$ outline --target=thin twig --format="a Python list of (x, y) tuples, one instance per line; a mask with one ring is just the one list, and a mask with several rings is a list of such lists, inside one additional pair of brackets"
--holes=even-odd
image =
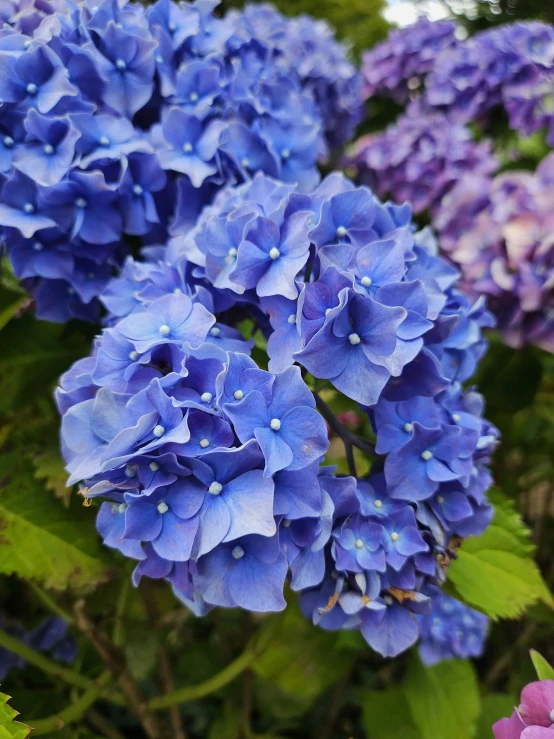
[(46, 734), (61, 730), (66, 726), (82, 718), (87, 711), (100, 696), (102, 689), (106, 686), (110, 679), (110, 672), (106, 670), (100, 677), (97, 684), (85, 692), (65, 709), (47, 718), (36, 720), (30, 724), (33, 729), (33, 736)]
[(128, 667), (123, 649), (113, 644), (105, 633), (101, 631), (86, 613), (84, 600), (79, 600), (74, 607), (75, 621), (76, 625), (90, 641), (110, 671), (114, 679), (117, 680), (127, 700), (128, 706), (136, 715), (149, 739), (165, 739), (165, 732), (163, 726), (157, 716), (150, 709), (145, 695)]
[(131, 582), (129, 578), (124, 577), (122, 581), (120, 593), (116, 606), (115, 623), (113, 631), (112, 638), (114, 645), (119, 647), (123, 646), (125, 638), (125, 620), (124, 615), (128, 602)]
[(503, 652), (497, 660), (493, 664), (484, 678), (483, 683), (484, 689), (490, 692), (500, 677), (511, 665), (514, 657), (522, 646), (526, 646), (539, 628), (537, 624), (529, 621), (523, 629), (510, 650)]
[(104, 739), (125, 739), (125, 736), (119, 732), (117, 728), (104, 716), (92, 707), (86, 714), (86, 718), (93, 728), (100, 732)]
[[(159, 647), (159, 672), (161, 685), (164, 695), (174, 692), (175, 688), (169, 657), (165, 646), (162, 642)], [(144, 583), (140, 589), (150, 621), (154, 630), (158, 630), (160, 617), (155, 601), (150, 590), (148, 581), (142, 581)], [(169, 715), (174, 739), (187, 739), (187, 734), (184, 727), (180, 711), (178, 705), (174, 705), (169, 708)]]
[[(0, 630), (0, 646), (16, 654), (45, 673), (54, 677), (58, 678), (71, 685), (87, 691), (95, 690), (99, 687), (96, 682), (67, 667), (65, 667), (38, 652), (1, 629)], [(121, 696), (112, 691), (102, 696), (111, 701), (119, 705), (125, 705)]]

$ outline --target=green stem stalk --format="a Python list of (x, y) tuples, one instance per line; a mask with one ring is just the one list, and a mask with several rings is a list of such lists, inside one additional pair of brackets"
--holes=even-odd
[(37, 736), (50, 733), (59, 730), (83, 717), (86, 712), (100, 696), (103, 689), (108, 683), (111, 677), (110, 672), (106, 670), (100, 677), (95, 685), (84, 693), (65, 709), (58, 713), (49, 717), (32, 722), (33, 732), (33, 736)]
[(273, 633), (273, 629), (269, 628), (262, 633), (261, 637), (256, 638), (249, 643), (241, 655), (216, 675), (199, 684), (178, 689), (163, 696), (157, 697), (150, 700), (148, 705), (151, 710), (163, 710), (175, 705), (186, 702), (195, 701), (219, 690), (231, 682), (252, 665), (268, 645)]
[[(75, 671), (59, 664), (33, 649), (1, 629), (0, 630), (0, 646), (16, 654), (45, 673), (52, 676), (60, 679), (72, 686), (80, 688), (86, 691), (96, 690), (98, 686), (95, 682)], [(121, 705), (125, 704), (122, 697), (110, 690), (109, 696), (107, 693), (104, 697), (114, 703)]]
[(45, 606), (50, 611), (66, 621), (70, 624), (74, 624), (74, 620), (71, 614), (58, 605), (48, 593), (35, 583), (29, 581), (29, 585), (37, 597)]

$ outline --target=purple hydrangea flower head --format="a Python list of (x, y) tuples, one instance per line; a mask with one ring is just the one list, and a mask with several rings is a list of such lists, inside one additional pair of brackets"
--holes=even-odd
[(441, 53), (426, 80), (425, 98), (429, 104), (447, 112), (452, 119), (462, 122), (482, 119), (488, 115), (493, 108), (502, 103), (504, 90), (512, 86), (532, 82), (543, 72), (552, 68), (554, 64), (554, 29), (546, 23), (534, 22), (508, 24), (478, 33), (452, 50), (447, 49)]
[(362, 73), (364, 82), (363, 94), (366, 99), (376, 95), (384, 97), (391, 97), (401, 104), (407, 102), (412, 92), (420, 87), (426, 75), (433, 70), (437, 56), (445, 49), (452, 50), (463, 36), (462, 30), (449, 20), (433, 22), (422, 16), (415, 24), (391, 32), (385, 41), (377, 45), (370, 51), (365, 52), (363, 56)]
[(446, 114), (430, 109), (418, 99), (411, 104), (403, 115), (380, 135), (371, 135), (367, 141), (360, 140), (350, 161), (358, 171), (361, 179), (375, 188), (380, 196), (390, 195), (395, 201), (401, 203), (408, 200), (416, 213), (426, 210), (436, 212), (441, 202), (464, 173), (489, 175), (497, 169), (498, 163), (493, 155), (491, 142), (486, 139), (478, 143), (472, 141), (470, 130), (460, 123), (452, 122)]
[(551, 174), (554, 167), (554, 157), (550, 154), (539, 166), (535, 174), (514, 171), (492, 178), (464, 177), (445, 199), (436, 221), (443, 247), (462, 270), (466, 291), (473, 295), (486, 295), (491, 309), (495, 314), (505, 341), (511, 346), (519, 347), (527, 343), (535, 343), (549, 351), (554, 347), (554, 329), (553, 316), (554, 296), (552, 280), (554, 253), (549, 236), (552, 224), (552, 212), (547, 204), (552, 196), (554, 182)]

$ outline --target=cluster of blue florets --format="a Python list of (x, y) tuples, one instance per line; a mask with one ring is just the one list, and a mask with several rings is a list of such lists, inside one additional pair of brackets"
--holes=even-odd
[[(71, 482), (84, 481), (83, 495), (103, 498), (97, 524), (106, 544), (137, 560), (134, 583), (144, 576), (167, 579), (180, 599), (200, 615), (215, 606), (238, 606), (255, 612), (284, 609), (283, 587), (288, 576), (306, 614), (324, 628), (360, 628), (371, 647), (386, 655), (396, 655), (418, 639), (418, 614), (430, 610), (429, 584), (441, 584), (460, 538), (480, 533), (490, 521), (488, 461), (497, 431), (482, 417), (483, 401), (475, 390), (463, 389), (485, 347), (480, 330), (491, 322), (481, 300), (472, 305), (457, 288), (458, 273), (439, 256), (430, 232), (414, 233), (409, 206), (384, 205), (370, 192), (335, 172), (310, 193), (260, 174), (244, 184), (222, 190), (192, 228), (175, 228), (167, 247), (146, 249), (141, 262), (128, 258), (121, 277), (113, 280), (102, 297), (110, 315), (90, 357), (80, 360), (63, 376), (57, 396), (62, 418), (62, 442)], [(375, 449), (367, 438), (362, 445), (374, 461), (369, 478), (338, 474), (323, 462), (329, 444), (320, 389), (343, 394), (368, 414), (376, 437)], [(253, 342), (238, 331), (246, 319), (267, 339), (268, 371), (259, 367), (250, 355)]]
[(320, 180), (315, 162), (349, 137), (360, 115), (360, 78), (342, 46), (336, 42), (326, 24), (303, 17), (290, 21), (268, 5), (216, 17), (217, 0), (176, 3), (160, 0), (147, 9), (137, 3), (51, 1), (38, 3), (3, 3), (0, 37), (0, 188), (0, 227), (16, 274), (35, 298), (39, 317), (59, 322), (72, 318), (97, 319), (100, 307), (98, 296), (131, 247), (165, 243), (172, 230), (194, 222), (202, 207), (226, 184), (242, 182), (258, 170), (309, 190)]
[(420, 628), (419, 652), (425, 665), (433, 665), (446, 659), (477, 657), (481, 656), (489, 627), (489, 619), (483, 614), (465, 605), (459, 601), (447, 595), (434, 586), (430, 586), (428, 593), (432, 599), (432, 605), (429, 613), (418, 617)]

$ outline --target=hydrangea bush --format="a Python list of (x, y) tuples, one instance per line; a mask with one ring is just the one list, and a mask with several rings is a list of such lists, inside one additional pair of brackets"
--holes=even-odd
[[(519, 351), (525, 341), (552, 350), (552, 159), (546, 159), (535, 174), (496, 171), (533, 148), (496, 134), (502, 104), (523, 135), (550, 124), (551, 28), (545, 24), (513, 25), (466, 39), (457, 23), (420, 21), (364, 56), (362, 75), (326, 23), (303, 16), (288, 19), (268, 4), (223, 10), (215, 0), (160, 1), (146, 7), (129, 1), (62, 0), (0, 2), (0, 225), (7, 258), (0, 276), (0, 677), (36, 735), (200, 739), (227, 736), (467, 738), (488, 735), (494, 719), (509, 714), (528, 675), (518, 672), (531, 638), (546, 644), (554, 600), (538, 568), (530, 532), (517, 511), (532, 519), (536, 557), (547, 573), (552, 569), (548, 515), (536, 517), (541, 501), (548, 507), (554, 404), (548, 372), (553, 369), (536, 349)], [(407, 111), (381, 135), (365, 135), (345, 160), (343, 150), (363, 117), (363, 97), (369, 97), (364, 132), (377, 128), (388, 97)], [(539, 704), (531, 695), (505, 725), (502, 739), (553, 730), (524, 706)], [(0, 692), (0, 734), (26, 736)], [(488, 340), (484, 332), (496, 323), (516, 350)], [(333, 167), (349, 161), (356, 183)], [(549, 681), (554, 675), (544, 659), (538, 678)], [(492, 461), (502, 428), (504, 446)]]
[[(356, 188), (340, 174), (331, 174), (310, 194), (258, 173), (251, 182), (221, 191), (192, 230), (173, 236), (160, 261), (128, 262), (122, 276), (110, 284), (105, 303), (116, 310), (89, 357), (78, 362), (63, 376), (57, 396), (62, 418), (63, 451), (73, 482), (85, 480), (84, 496), (109, 498), (100, 508), (97, 524), (106, 544), (137, 560), (134, 583), (144, 576), (168, 579), (178, 597), (200, 615), (214, 606), (238, 606), (258, 612), (284, 609), (283, 587), (290, 569), (292, 590), (301, 591), (304, 613), (323, 628), (359, 628), (370, 645), (386, 656), (396, 655), (417, 640), (418, 622), (413, 614), (427, 612), (432, 599), (428, 585), (442, 582), (458, 538), (481, 533), (490, 521), (488, 461), (497, 433), (482, 417), (483, 403), (477, 392), (462, 388), (485, 348), (480, 329), (491, 321), (481, 301), (471, 304), (457, 288), (457, 272), (436, 254), (436, 244), (428, 232), (413, 233), (409, 208), (384, 205), (366, 188)], [(377, 443), (347, 434), (321, 395), (331, 387), (368, 412)], [(323, 462), (328, 445), (327, 422), (345, 439), (350, 475), (338, 475)], [(267, 339), (268, 371), (249, 356), (252, 345), (236, 328), (249, 315)], [(369, 478), (357, 478), (352, 444), (374, 459)]]
[(6, 3), (3, 7), (5, 23), (0, 35), (0, 98), (3, 103), (0, 137), (1, 228), (15, 272), (36, 300), (38, 316), (56, 322), (75, 317), (94, 320), (99, 316), (99, 295), (131, 247), (164, 243), (173, 231), (193, 224), (199, 212), (225, 184), (242, 182), (258, 170), (310, 190), (320, 179), (315, 163), (347, 140), (360, 116), (359, 76), (324, 22), (304, 17), (289, 21), (270, 6), (255, 6), (217, 18), (213, 13), (219, 2), (206, 0), (178, 5), (162, 0), (147, 8), (131, 3), (54, 2), (33, 5)]

